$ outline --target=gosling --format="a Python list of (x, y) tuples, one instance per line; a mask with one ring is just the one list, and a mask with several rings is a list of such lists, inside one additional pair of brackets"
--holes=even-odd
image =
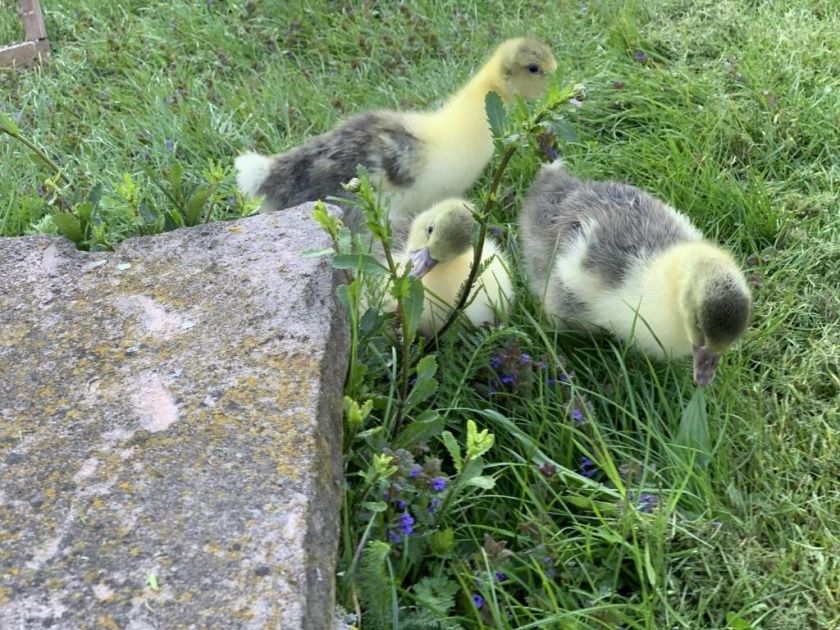
[(595, 330), (603, 328), (651, 355), (664, 358), (693, 354), (693, 375), (696, 385), (707, 386), (713, 381), (721, 354), (733, 345), (747, 329), (752, 300), (744, 278), (730, 254), (703, 238), (687, 217), (635, 187), (621, 183), (582, 181), (567, 172), (560, 161), (543, 167), (531, 186), (519, 218), (520, 242), (530, 289), (541, 301), (544, 311), (557, 323)]
[(496, 91), (506, 103), (518, 96), (530, 100), (538, 99), (547, 87), (549, 75), (555, 72), (557, 64), (549, 48), (541, 40), (525, 37), (505, 41), (471, 80), (436, 110), (423, 112), (373, 111), (352, 116), (326, 133), (311, 138), (301, 146), (271, 157), (250, 152), (236, 157), (237, 183), (242, 192), (253, 195), (265, 195), (264, 210), (278, 210), (305, 202), (343, 194), (342, 184), (352, 179), (359, 164), (363, 164), (387, 205), (393, 219), (410, 217), (444, 199), (462, 195), (471, 187), (492, 157), (494, 149), (491, 132), (485, 113), (485, 97), (489, 91)]
[[(428, 337), (436, 334), (457, 302), (460, 292), (470, 273), (474, 257), (472, 234), (476, 224), (472, 205), (464, 199), (452, 198), (443, 201), (415, 217), (411, 224), (405, 244), (397, 259), (400, 264), (411, 264), (410, 274), (421, 279), (425, 294), (424, 308), (419, 327), (420, 332)], [(474, 326), (478, 326), (495, 321), (496, 315), (506, 312), (513, 298), (513, 285), (510, 275), (510, 264), (495, 240), (489, 236), (484, 239), (480, 264), (484, 269), (475, 279), (464, 314)]]

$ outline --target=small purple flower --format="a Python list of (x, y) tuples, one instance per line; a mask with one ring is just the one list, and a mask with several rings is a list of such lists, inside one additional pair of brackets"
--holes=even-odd
[(174, 150), (175, 145), (174, 140), (167, 138), (165, 140), (165, 147), (169, 152), (173, 152)]
[(576, 425), (582, 425), (585, 421), (585, 417), (583, 411), (580, 409), (576, 408), (572, 410), (571, 416), (573, 420)]
[(558, 152), (553, 146), (547, 146), (543, 149), (545, 153), (550, 160), (555, 161), (558, 157)]
[(516, 383), (516, 375), (512, 374), (502, 374), (500, 379), (502, 384), (506, 385), (510, 385)]
[(442, 503), (441, 499), (438, 497), (434, 497), (427, 508), (428, 515), (434, 514), (438, 510)]
[(561, 373), (558, 378), (559, 382), (566, 384), (569, 382), (569, 376), (565, 373)]
[(398, 499), (396, 502), (397, 508), (400, 510), (405, 510), (407, 505), (405, 501), (404, 500)]
[(581, 108), (583, 104), (579, 99), (575, 98), (570, 98), (569, 103), (573, 106), (577, 108)]
[(494, 236), (498, 238), (502, 238), (504, 236), (504, 232), (503, 231), (500, 227), (496, 226), (491, 226), (489, 229), (490, 233)]
[(442, 477), (435, 477), (431, 482), (432, 488), (437, 492), (441, 492), (446, 488), (447, 482), (446, 478)]
[(590, 478), (594, 477), (597, 471), (597, 467), (593, 461), (589, 457), (583, 456), (580, 461), (580, 474), (585, 477)]
[(402, 536), (399, 531), (393, 529), (389, 529), (387, 535), (390, 542), (395, 544), (402, 542)]
[(422, 472), (422, 468), (419, 464), (414, 464), (411, 468), (408, 474), (409, 477), (413, 479), (418, 477), (421, 473)]
[(636, 50), (632, 56), (634, 60), (640, 63), (644, 63), (648, 60), (648, 56), (644, 52), (640, 50)]
[(498, 355), (493, 355), (490, 360), (490, 364), (492, 368), (497, 370), (501, 367), (503, 360), (502, 362), (502, 357)]
[(507, 577), (503, 572), (499, 571), (495, 571), (494, 576), (495, 574), (495, 577), (498, 582), (502, 582), (506, 580), (508, 578)]
[(483, 606), (484, 602), (484, 598), (478, 593), (473, 593), (471, 597), (472, 602), (477, 609), (479, 609)]
[(519, 361), (520, 365), (524, 366), (529, 364), (533, 361), (530, 355), (526, 353), (522, 353), (521, 352)]
[(656, 506), (658, 502), (658, 498), (654, 495), (649, 493), (642, 493), (639, 497), (639, 508), (642, 512), (647, 513), (651, 513)]
[(407, 536), (411, 535), (413, 532), (413, 525), (415, 521), (411, 514), (407, 511), (400, 516), (400, 528), (403, 534)]

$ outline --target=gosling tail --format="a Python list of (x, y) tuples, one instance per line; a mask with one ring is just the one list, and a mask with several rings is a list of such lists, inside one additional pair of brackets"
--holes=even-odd
[(247, 152), (237, 157), (234, 162), (237, 173), (236, 179), (237, 185), (241, 191), (252, 196), (258, 194), (263, 184), (270, 173), (272, 161), (270, 157), (265, 156), (252, 152)]

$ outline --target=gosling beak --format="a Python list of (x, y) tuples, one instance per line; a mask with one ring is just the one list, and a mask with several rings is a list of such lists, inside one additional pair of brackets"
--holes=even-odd
[(409, 275), (419, 278), (421, 278), (433, 268), (438, 262), (431, 257), (428, 248), (424, 248), (409, 252), (409, 256), (412, 263), (412, 268)]
[(715, 352), (704, 346), (700, 347), (695, 346), (693, 352), (693, 364), (694, 368), (693, 372), (694, 380), (697, 385), (702, 387), (707, 386), (713, 381), (720, 358), (720, 354)]

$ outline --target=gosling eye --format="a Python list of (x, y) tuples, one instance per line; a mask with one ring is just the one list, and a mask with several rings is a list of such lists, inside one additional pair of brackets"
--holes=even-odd
[(426, 231), (427, 235), (427, 236), (431, 236), (431, 233), (432, 235), (434, 229), (434, 225), (429, 225)]
[(532, 74), (537, 74), (541, 72), (541, 68), (538, 64), (534, 63), (530, 64), (526, 67), (528, 71)]

